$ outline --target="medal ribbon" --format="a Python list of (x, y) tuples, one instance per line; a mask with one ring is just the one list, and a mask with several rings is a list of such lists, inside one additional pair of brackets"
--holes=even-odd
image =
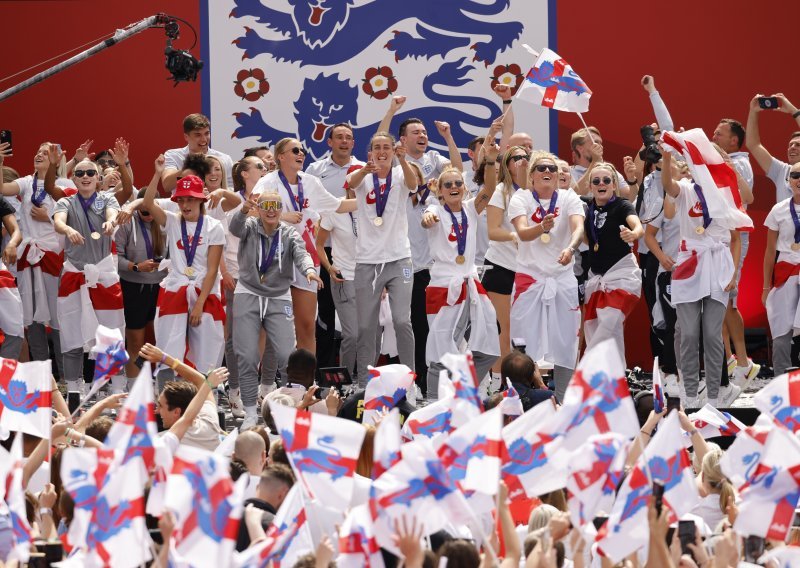
[(463, 256), (465, 252), (468, 225), (468, 221), (463, 206), (461, 212), (461, 225), (459, 225), (454, 214), (449, 207), (445, 203), (444, 208), (450, 214), (453, 228), (456, 238), (458, 255)]
[(349, 217), (350, 215), (351, 221), (353, 235), (357, 237), (358, 235), (357, 228), (357, 224), (352, 212), (348, 212)]
[(298, 175), (298, 189), (297, 196), (295, 196), (285, 175), (279, 169), (278, 174), (279, 178), (289, 195), (293, 207), (295, 211), (302, 212), (304, 201), (304, 195), (302, 181)]
[(154, 255), (153, 246), (151, 241), (149, 232), (143, 220), (137, 214), (137, 218), (140, 229), (145, 245), (147, 255), (147, 259), (153, 259)]
[(707, 229), (712, 221), (708, 211), (708, 208), (701, 186), (695, 183), (694, 188), (698, 198), (701, 205), (703, 218), (703, 227)]
[(89, 208), (93, 205), (96, 199), (97, 195), (95, 192), (89, 199), (84, 199), (78, 192), (77, 196), (86, 218), (87, 223), (91, 232), (96, 232), (91, 222), (88, 212)]
[(417, 186), (417, 192), (418, 200), (419, 204), (425, 204), (430, 194), (430, 190), (427, 183)]
[(188, 236), (185, 219), (181, 218), (181, 229), (182, 241), (187, 264), (188, 268), (192, 266), (202, 229), (204, 216), (200, 215), (196, 225), (194, 236), (191, 243), (188, 242)]
[(262, 276), (266, 274), (274, 259), (278, 247), (279, 235), (277, 230), (273, 235), (273, 240), (270, 247), (268, 255), (266, 249), (266, 236), (260, 235), (261, 250), (259, 270), (259, 274)]
[[(594, 244), (598, 244), (598, 230), (596, 226), (596, 216), (595, 211), (596, 205), (593, 199), (589, 207), (590, 225), (590, 231)], [(615, 201), (617, 197), (614, 195), (609, 201), (607, 205)]]
[(792, 220), (794, 224), (795, 228), (794, 243), (800, 243), (800, 219), (799, 219), (792, 200), (789, 200), (789, 207), (791, 215)]
[(554, 192), (549, 205), (549, 206), (546, 212), (540, 201), (538, 194), (535, 190), (532, 190), (532, 194), (534, 199), (538, 205), (538, 211), (541, 215), (543, 219), (547, 215), (553, 214), (555, 210), (556, 202), (557, 204), (558, 192), (556, 191)]
[(46, 192), (44, 188), (44, 184), (42, 184), (41, 191), (37, 191), (38, 173), (34, 173), (32, 183), (32, 188), (31, 201), (35, 206), (40, 207), (45, 199), (46, 195)]
[(377, 173), (373, 174), (373, 187), (375, 195), (375, 204), (377, 217), (382, 217), (388, 200), (388, 196), (391, 188), (392, 180), (392, 173), (390, 169), (385, 181), (385, 191), (381, 193), (380, 186), (380, 182)]

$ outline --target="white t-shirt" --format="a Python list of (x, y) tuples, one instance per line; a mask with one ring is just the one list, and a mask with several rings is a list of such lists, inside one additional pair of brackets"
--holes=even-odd
[(679, 221), (680, 235), (683, 240), (699, 240), (711, 238), (719, 242), (730, 243), (730, 231), (714, 219), (701, 235), (696, 232), (697, 227), (702, 227), (704, 222), (700, 200), (694, 188), (694, 181), (682, 179), (677, 182), (680, 187), (680, 192), (676, 200), (676, 213), (675, 217)]
[[(661, 171), (654, 170), (645, 177), (638, 193), (636, 207), (638, 207), (638, 215), (642, 221), (644, 227), (646, 228), (646, 221), (654, 218), (663, 214), (663, 209), (664, 191), (661, 179)], [(643, 237), (639, 240), (638, 251), (648, 251)], [(661, 237), (659, 233), (656, 238), (660, 241)], [(637, 205), (641, 201), (641, 206)]]
[[(412, 263), (414, 272), (430, 268), (433, 261), (425, 229), (421, 225), (421, 218), (428, 204), (414, 206), (412, 200), (408, 199), (406, 210), (408, 217), (408, 233), (411, 250)], [(419, 158), (415, 158), (406, 153), (406, 161), (419, 165), (425, 182), (433, 178), (438, 178), (441, 173), (451, 162), (435, 150), (428, 150)]]
[(338, 198), (345, 198), (345, 191), (344, 187), (349, 168), (354, 165), (363, 165), (365, 164), (351, 155), (350, 162), (344, 166), (340, 166), (334, 162), (330, 156), (309, 165), (306, 169), (306, 174), (319, 178), (323, 186), (329, 193)]
[[(164, 153), (165, 159), (165, 169), (174, 169), (180, 171), (183, 167), (184, 162), (189, 153), (188, 145), (182, 148), (170, 149)], [(227, 180), (228, 187), (234, 187), (232, 175), (233, 161), (229, 155), (211, 148), (207, 148), (207, 155), (218, 158), (222, 164), (224, 168)]]
[[(354, 189), (356, 195), (359, 221), (356, 254), (357, 264), (381, 264), (411, 257), (411, 249), (409, 240), (408, 219), (405, 209), (409, 196), (409, 191), (405, 184), (403, 169), (398, 165), (391, 169), (392, 181), (382, 218), (383, 222), (381, 226), (376, 226), (373, 221), (377, 218), (373, 178), (377, 174), (367, 174), (360, 185)], [(385, 191), (385, 179), (379, 178), (381, 192)]]
[[(680, 245), (680, 225), (676, 216), (671, 219), (665, 219), (663, 212), (653, 219), (649, 224), (660, 229), (656, 237), (664, 254), (675, 260), (678, 254)], [(658, 271), (659, 273), (665, 270), (659, 265)]]
[[(169, 273), (164, 282), (165, 287), (183, 280), (183, 274), (188, 265), (182, 240), (181, 221), (181, 215), (169, 211), (165, 211), (167, 218), (165, 229), (169, 246), (171, 264)], [(194, 282), (196, 286), (200, 287), (206, 273), (209, 246), (225, 244), (225, 234), (221, 223), (208, 215), (205, 215), (192, 264), (195, 274)], [(197, 226), (197, 222), (185, 222), (188, 241), (192, 244)], [(214, 294), (219, 294), (219, 279), (216, 279), (211, 291)]]
[[(33, 205), (31, 198), (33, 190), (33, 176), (29, 175), (15, 180), (20, 188), (19, 199), (18, 219), (23, 238), (29, 237), (41, 247), (59, 253), (64, 247), (64, 236), (55, 232), (52, 217), (57, 203), (45, 192), (43, 179), (37, 180), (37, 190), (45, 195), (41, 206), (46, 208), (48, 215), (48, 222), (35, 221), (31, 216), (31, 212)], [(11, 203), (15, 200), (8, 198), (7, 202)]]
[[(517, 271), (532, 274), (534, 270), (540, 274), (556, 275), (562, 272), (571, 271), (573, 261), (566, 265), (561, 265), (557, 261), (563, 250), (569, 246), (572, 233), (569, 220), (570, 215), (586, 216), (580, 199), (574, 192), (567, 190), (556, 190), (557, 199), (554, 211), (554, 226), (549, 233), (551, 241), (544, 243), (540, 237), (531, 241), (520, 241), (517, 254)], [(524, 217), (530, 227), (539, 224), (544, 216), (531, 191), (517, 191), (509, 203), (508, 216), (512, 220), (518, 217)], [(546, 214), (551, 204), (551, 199), (539, 199)]]
[(453, 278), (466, 278), (475, 271), (475, 261), (476, 238), (478, 227), (478, 217), (475, 207), (474, 198), (463, 202), (461, 211), (452, 213), (462, 231), (466, 228), (462, 226), (462, 212), (466, 218), (467, 223), (464, 255), (465, 261), (462, 265), (455, 262), (458, 255), (458, 242), (451, 214), (443, 206), (433, 202), (427, 207), (426, 212), (431, 212), (439, 218), (439, 222), (432, 227), (426, 230), (433, 262), (431, 269), (431, 283), (442, 285)]
[(796, 254), (790, 247), (794, 243), (795, 227), (790, 211), (790, 207), (794, 207), (796, 213), (800, 216), (800, 206), (793, 203), (792, 198), (788, 198), (774, 205), (764, 221), (764, 225), (768, 228), (778, 232), (778, 237), (776, 245), (776, 249), (781, 255)]
[(788, 178), (791, 167), (788, 163), (784, 162), (774, 157), (773, 158), (766, 176), (775, 184), (776, 190), (776, 203), (792, 197), (792, 192), (788, 182)]
[(320, 227), (330, 233), (331, 251), (333, 263), (340, 271), (345, 280), (353, 280), (356, 261), (355, 256), (357, 241), (358, 226), (356, 213), (337, 214), (332, 212), (321, 215), (320, 222)]
[(207, 399), (203, 404), (198, 414), (181, 440), (168, 430), (160, 433), (160, 440), (172, 455), (177, 452), (179, 445), (201, 448), (213, 452), (219, 445), (225, 433), (219, 426), (216, 403)]
[[(512, 271), (516, 271), (517, 255), (517, 249), (513, 241), (498, 241), (490, 240), (488, 248), (485, 254), (485, 259), (495, 264)], [(496, 188), (489, 202), (488, 206), (494, 206), (504, 211), (503, 218), (501, 225), (501, 229), (511, 232), (516, 232), (510, 221), (506, 207), (506, 198), (504, 192), (504, 185), (502, 182), (497, 184)]]
[[(489, 245), (486, 208), (484, 208), (478, 219), (478, 229), (476, 235), (476, 242), (475, 265), (483, 265), (485, 254)], [(464, 179), (468, 190), (472, 198), (476, 198), (481, 188), (473, 181), (474, 173), (471, 169), (463, 172)]]

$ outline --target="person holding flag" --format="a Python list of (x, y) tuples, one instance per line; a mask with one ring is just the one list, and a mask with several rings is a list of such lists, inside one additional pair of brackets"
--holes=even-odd
[[(641, 291), (641, 275), (638, 264), (632, 250), (633, 243), (644, 235), (644, 230), (633, 206), (627, 199), (619, 198), (618, 173), (612, 163), (600, 162), (592, 166), (590, 179), (593, 195), (585, 222), (585, 234), (589, 249), (589, 275), (586, 285), (586, 300), (584, 332), (588, 349), (606, 339), (614, 338), (623, 363), (625, 359), (624, 336), (624, 321), (638, 302)], [(633, 160), (626, 156), (626, 172), (633, 167)]]
[[(304, 275), (307, 283), (320, 287), (322, 282), (316, 271), (303, 239), (293, 226), (280, 222), (283, 201), (278, 193), (261, 193), (254, 198), (250, 197), (232, 217), (229, 226), (231, 233), (239, 239), (238, 255), (239, 278), (234, 292), (236, 298), (233, 311), (233, 334), (237, 338), (234, 345), (245, 417), (241, 429), (256, 425), (258, 417), (257, 401), (259, 384), (258, 366), (261, 360), (259, 345), (260, 329), (264, 329), (277, 355), (277, 365), (282, 377), (288, 377), (286, 366), (289, 356), (295, 346), (294, 330), (291, 317), (292, 307), (289, 288), (294, 280), (295, 270)], [(255, 209), (257, 217), (247, 216)]]
[(536, 360), (546, 360), (554, 364), (555, 389), (557, 400), (562, 402), (578, 356), (578, 333), (580, 325), (580, 313), (578, 307), (578, 284), (573, 269), (573, 261), (583, 237), (584, 206), (574, 191), (558, 189), (558, 168), (556, 156), (541, 151), (532, 157), (528, 169), (529, 191), (516, 192), (510, 200), (508, 214), (521, 241), (517, 253), (517, 266), (511, 310), (511, 336), (525, 338), (527, 351)]

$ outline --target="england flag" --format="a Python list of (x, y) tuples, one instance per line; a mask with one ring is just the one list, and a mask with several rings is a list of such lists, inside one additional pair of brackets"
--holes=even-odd
[(15, 360), (0, 358), (0, 430), (24, 432), (39, 437), (49, 439), (51, 426), (52, 377), (50, 361), (36, 361), (21, 363)]
[(380, 367), (369, 367), (369, 377), (364, 396), (364, 411), (362, 417), (362, 424), (372, 424), (382, 411), (388, 411), (395, 407), (405, 398), (407, 393), (414, 383), (415, 374), (407, 365), (393, 364)]
[(581, 78), (561, 56), (546, 47), (539, 55), (534, 65), (527, 74), (523, 83), (519, 89), (516, 96), (547, 108), (563, 111), (576, 112), (587, 112), (592, 92)]
[(800, 371), (793, 371), (775, 378), (753, 397), (755, 406), (763, 413), (773, 418), (775, 422), (796, 433), (800, 430)]

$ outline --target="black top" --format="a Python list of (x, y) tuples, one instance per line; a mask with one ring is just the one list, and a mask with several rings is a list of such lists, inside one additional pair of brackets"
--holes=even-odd
[[(361, 389), (354, 393), (344, 401), (338, 413), (338, 417), (358, 422), (362, 422), (362, 417), (364, 409), (364, 402), (365, 390)], [(407, 401), (404, 397), (397, 405), (401, 419), (401, 424), (404, 423), (409, 414), (415, 410)]]
[[(618, 197), (602, 207), (590, 205), (589, 212), (585, 219), (584, 228), (589, 244), (589, 261), (591, 271), (595, 274), (604, 274), (621, 259), (631, 253), (631, 245), (622, 240), (620, 236), (620, 226), (622, 225), (629, 228), (626, 220), (629, 215), (637, 215), (634, 207), (628, 200)], [(599, 242), (599, 247), (596, 252), (593, 246)], [(593, 229), (590, 223), (595, 223)]]
[[(251, 498), (244, 501), (244, 506), (251, 504), (255, 507), (264, 511), (261, 524), (263, 529), (266, 531), (274, 518), (276, 511), (268, 502), (255, 498)], [(243, 517), (239, 526), (239, 530), (237, 539), (236, 550), (240, 552), (248, 548), (250, 541), (249, 534)]]
[(547, 401), (555, 396), (554, 392), (548, 389), (540, 389), (525, 385), (521, 383), (512, 383), (514, 389), (516, 389), (520, 396), (520, 400), (523, 406), (523, 410), (527, 412), (528, 410), (542, 402)]
[(14, 215), (15, 212), (11, 205), (8, 203), (4, 197), (0, 196), (0, 220), (1, 220), (8, 215)]

